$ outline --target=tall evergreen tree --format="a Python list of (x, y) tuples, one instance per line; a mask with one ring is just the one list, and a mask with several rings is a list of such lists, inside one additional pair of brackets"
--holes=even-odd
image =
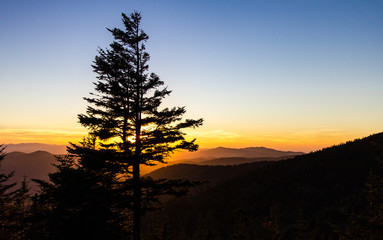
[[(134, 12), (129, 16), (122, 14), (122, 19), (124, 26), (123, 30), (117, 28), (109, 29), (115, 39), (108, 50), (99, 49), (99, 54), (95, 58), (93, 67), (98, 76), (98, 80), (95, 84), (95, 93), (91, 93), (92, 97), (85, 98), (89, 105), (85, 114), (79, 114), (79, 122), (89, 130), (89, 134), (95, 139), (95, 151), (109, 153), (99, 162), (86, 162), (91, 165), (99, 164), (103, 171), (115, 174), (124, 180), (125, 186), (132, 186), (133, 230), (133, 240), (140, 240), (140, 223), (143, 195), (150, 197), (159, 192), (155, 190), (142, 191), (145, 187), (154, 187), (156, 181), (149, 179), (144, 182), (140, 174), (140, 165), (153, 165), (157, 163), (163, 163), (175, 150), (182, 149), (194, 151), (199, 147), (194, 140), (189, 141), (185, 139), (184, 128), (194, 128), (202, 125), (203, 120), (181, 119), (185, 112), (185, 107), (161, 108), (162, 100), (172, 92), (165, 88), (161, 88), (164, 84), (156, 74), (148, 72), (149, 55), (145, 50), (145, 43), (148, 39), (148, 35), (141, 29), (141, 16), (139, 12)], [(78, 155), (82, 155), (89, 150), (81, 146), (72, 145), (70, 152)], [(163, 182), (158, 185), (162, 187), (169, 185)]]

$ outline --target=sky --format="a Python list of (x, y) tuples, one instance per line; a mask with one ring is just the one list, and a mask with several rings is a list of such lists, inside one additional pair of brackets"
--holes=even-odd
[(86, 103), (82, 98), (92, 92), (96, 78), (91, 65), (99, 47), (105, 49), (114, 40), (106, 28), (122, 28), (121, 11), (128, 14), (135, 10), (142, 13), (142, 28), (150, 36), (146, 46), (151, 58), (149, 63), (150, 71), (156, 73), (173, 92), (164, 102), (164, 106), (186, 106), (188, 118), (204, 118), (204, 126), (187, 132), (190, 138), (196, 138), (201, 148), (262, 146), (285, 150), (312, 151), (383, 131), (383, 1), (276, 1), (226, 1), (210, 0), (179, 1), (139, 0), (110, 1), (2, 0), (0, 7), (0, 143), (36, 143), (66, 144), (70, 141), (79, 141), (87, 132), (77, 121), (77, 114), (85, 113)]

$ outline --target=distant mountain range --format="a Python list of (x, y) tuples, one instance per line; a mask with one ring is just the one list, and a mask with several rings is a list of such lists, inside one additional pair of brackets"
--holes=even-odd
[(304, 154), (304, 152), (281, 151), (269, 148), (263, 147), (234, 148), (218, 147), (219, 148), (206, 149), (202, 149), (196, 152), (182, 152), (175, 155), (174, 159), (178, 160), (182, 160), (201, 159), (207, 160), (219, 158), (229, 158), (233, 157), (248, 158), (261, 158), (269, 157), (273, 158), (278, 157), (295, 156)]
[[(266, 161), (275, 161), (288, 158), (294, 156), (303, 154), (303, 152), (280, 151), (278, 150), (262, 147), (240, 148), (232, 148), (218, 147), (220, 148), (205, 149), (195, 152), (182, 152), (175, 157), (173, 161), (171, 158), (168, 164), (161, 164), (154, 166), (142, 166), (142, 173), (146, 174), (159, 168), (174, 164), (185, 163), (189, 163), (201, 165), (236, 165), (246, 163)], [(5, 152), (8, 154), (2, 164), (4, 169), (10, 170), (15, 170), (16, 179), (20, 182), (24, 174), (31, 178), (47, 178), (48, 173), (54, 171), (54, 167), (50, 164), (54, 163), (54, 158), (53, 154), (66, 154), (66, 145), (58, 145), (35, 143), (22, 143), (20, 144), (6, 144)]]
[(183, 152), (179, 153), (166, 164), (160, 164), (153, 166), (144, 166), (141, 168), (143, 174), (146, 174), (162, 167), (177, 164), (182, 164), (213, 165), (235, 165), (247, 163), (267, 161), (276, 161), (293, 157), (295, 156), (304, 154), (303, 152), (281, 151), (273, 149), (262, 147), (238, 148), (231, 148), (219, 147), (217, 148), (200, 150), (196, 152)]
[(30, 153), (38, 151), (44, 151), (48, 152), (52, 154), (65, 154), (66, 152), (66, 145), (43, 144), (41, 144), (43, 143), (21, 143), (17, 144), (5, 144), (5, 152), (9, 153), (13, 152), (17, 152)]
[(287, 156), (271, 157), (249, 157), (251, 158), (245, 157), (226, 157), (214, 158), (207, 160), (204, 158), (190, 159), (174, 161), (175, 162), (171, 162), (167, 165), (171, 165), (183, 163), (191, 164), (204, 165), (209, 165), (213, 166), (220, 165), (237, 165), (247, 163), (257, 162), (268, 161), (277, 161), (290, 158), (298, 155), (285, 155)]
[[(2, 164), (0, 171), (5, 172), (15, 171), (15, 180), (19, 183), (23, 180), (24, 174), (29, 180), (34, 178), (48, 180), (48, 174), (55, 171), (55, 167), (53, 165), (55, 162), (55, 158), (53, 154), (47, 151), (32, 151), (38, 149), (46, 149), (51, 151), (54, 153), (65, 153), (64, 149), (67, 148), (63, 145), (55, 145), (32, 143), (28, 143), (24, 144), (8, 144), (6, 150), (7, 150), (7, 154), (1, 164)], [(301, 152), (287, 152), (261, 147), (237, 149), (220, 147), (220, 148), (209, 149), (200, 151), (194, 153), (190, 153), (189, 157), (199, 157), (184, 160), (170, 161), (169, 164), (160, 164), (156, 166), (142, 166), (142, 174), (146, 174), (162, 167), (182, 163), (191, 163), (199, 165), (235, 165), (247, 163), (269, 161), (276, 161), (297, 155), (301, 155)], [(30, 186), (33, 190), (37, 190), (37, 185), (30, 181)], [(22, 149), (27, 152), (14, 151), (9, 152), (16, 149), (17, 150)]]

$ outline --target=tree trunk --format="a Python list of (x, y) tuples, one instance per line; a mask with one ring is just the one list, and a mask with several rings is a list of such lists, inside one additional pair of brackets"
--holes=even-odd
[(133, 213), (133, 240), (139, 240), (140, 238), (141, 208), (141, 193), (140, 174), (139, 167), (140, 165), (138, 161), (138, 159), (136, 159), (136, 161), (133, 166), (133, 196), (134, 200)]
[[(141, 85), (138, 81), (136, 95), (136, 121), (135, 125), (136, 129), (135, 128), (136, 133), (135, 148), (135, 156), (133, 166), (133, 197), (134, 201), (133, 212), (133, 240), (140, 240), (141, 210), (141, 188), (140, 179), (141, 147), (141, 112), (140, 95)], [(139, 64), (137, 64), (137, 73), (139, 70)], [(137, 80), (141, 77), (138, 75)]]

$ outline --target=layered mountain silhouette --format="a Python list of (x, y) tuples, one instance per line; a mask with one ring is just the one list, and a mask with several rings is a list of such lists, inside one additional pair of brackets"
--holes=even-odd
[(177, 164), (184, 164), (211, 165), (235, 165), (247, 163), (267, 161), (276, 161), (293, 157), (295, 156), (304, 154), (303, 152), (281, 151), (273, 149), (262, 147), (240, 148), (233, 148), (217, 147), (219, 148), (207, 149), (203, 149), (199, 151), (195, 152), (182, 152), (177, 154), (169, 160), (167, 164), (160, 164), (153, 166), (142, 166), (141, 169), (143, 174), (146, 174), (162, 167)]
[[(56, 170), (52, 164), (56, 162), (53, 154), (47, 151), (32, 151), (38, 149), (47, 149), (55, 153), (65, 153), (64, 149), (67, 148), (63, 145), (56, 145), (32, 143), (26, 143), (24, 144), (10, 144), (6, 145), (6, 150), (7, 154), (2, 163), (2, 171), (15, 171), (15, 179), (17, 182), (21, 182), (25, 174), (29, 179), (34, 178), (48, 180), (48, 174)], [(271, 161), (275, 161), (302, 154), (301, 152), (280, 151), (272, 149), (261, 147), (245, 148), (239, 149), (219, 147), (219, 148), (201, 150), (201, 151), (184, 154), (190, 158), (183, 160), (173, 161), (169, 161), (169, 164), (162, 164), (155, 166), (142, 166), (142, 173), (146, 174), (159, 168), (169, 165), (180, 163), (190, 163), (202, 165), (235, 165), (254, 162)], [(22, 149), (26, 152), (14, 151), (10, 152), (12, 150)], [(30, 187), (35, 188), (33, 182)]]

